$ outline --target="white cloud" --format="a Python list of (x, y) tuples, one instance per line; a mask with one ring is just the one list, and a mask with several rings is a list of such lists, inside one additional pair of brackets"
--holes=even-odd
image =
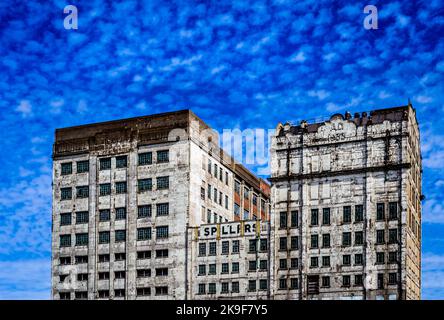
[(21, 100), (20, 103), (15, 110), (20, 113), (21, 113), (22, 117), (25, 118), (32, 115), (32, 107), (31, 103), (27, 100)]
[(443, 204), (435, 199), (428, 199), (426, 198), (422, 209), (423, 215), (422, 219), (423, 223), (433, 223), (444, 224), (444, 209)]
[(307, 59), (303, 51), (298, 52), (297, 54), (290, 58), (290, 62), (303, 62)]
[(431, 102), (433, 99), (431, 97), (423, 95), (418, 95), (420, 96), (415, 96), (414, 99), (419, 103), (423, 104)]
[(312, 97), (316, 97), (320, 100), (323, 100), (329, 96), (330, 96), (330, 93), (324, 90), (310, 90), (308, 93), (308, 95)]

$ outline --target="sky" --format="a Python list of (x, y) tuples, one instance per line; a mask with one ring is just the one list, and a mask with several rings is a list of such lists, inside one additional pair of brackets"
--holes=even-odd
[[(411, 99), (420, 124), (423, 165), (423, 188), (426, 199), (423, 203), (423, 279), (422, 298), (427, 299), (444, 299), (444, 137), (442, 121), (444, 117), (444, 2), (435, 0), (419, 1), (245, 1), (97, 1), (21, 1), (1, 0), (0, 5), (0, 115), (2, 162), (0, 169), (0, 299), (50, 299), (51, 185), (51, 155), (55, 128), (189, 108), (215, 129), (234, 128), (275, 128), (278, 122), (325, 118), (334, 113), (352, 112), (404, 105)], [(370, 3), (378, 8), (378, 29), (364, 29), (364, 7)], [(65, 5), (75, 5), (78, 10), (78, 29), (64, 29)]]

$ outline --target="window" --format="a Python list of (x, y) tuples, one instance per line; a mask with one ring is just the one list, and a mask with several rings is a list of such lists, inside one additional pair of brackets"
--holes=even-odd
[(279, 289), (284, 290), (282, 289), (287, 289), (287, 280), (285, 278), (281, 278), (280, 280), (279, 278)]
[(79, 291), (75, 292), (75, 299), (78, 300), (86, 300), (87, 298), (87, 292), (85, 291)]
[(257, 263), (256, 260), (252, 260), (250, 261), (249, 262), (249, 271), (256, 271), (257, 267)]
[(310, 248), (318, 248), (318, 235), (316, 234), (312, 234), (311, 237), (311, 243)]
[(111, 194), (111, 184), (109, 183), (99, 184), (99, 196), (106, 196)]
[(377, 203), (377, 215), (376, 220), (384, 220), (385, 218), (385, 207), (384, 203)]
[(226, 274), (229, 273), (229, 263), (222, 263), (221, 268), (221, 272), (222, 274)]
[(206, 284), (202, 283), (201, 283), (199, 284), (198, 285), (198, 294), (205, 294), (206, 290)]
[(123, 182), (117, 182), (115, 183), (116, 191), (117, 194), (122, 194), (127, 192), (127, 185), (126, 181), (121, 181)]
[(100, 298), (109, 298), (109, 290), (100, 290), (98, 291), (99, 297)]
[(169, 203), (159, 203), (157, 204), (156, 205), (156, 215), (159, 216), (165, 216), (169, 215)]
[(222, 254), (229, 254), (229, 241), (222, 241)]
[(350, 223), (351, 221), (351, 207), (349, 206), (344, 206), (343, 209), (343, 223)]
[(248, 220), (249, 218), (249, 211), (245, 209), (244, 212), (243, 220)]
[(209, 264), (209, 269), (208, 274), (211, 275), (215, 275), (216, 273), (216, 264)]
[(68, 276), (67, 274), (63, 274), (65, 275), (60, 274), (59, 277), (59, 282), (62, 283), (63, 283)]
[(137, 231), (137, 240), (139, 241), (150, 240), (151, 238), (151, 227), (147, 227), (143, 228), (138, 228)]
[(268, 243), (267, 239), (260, 239), (260, 251), (264, 252), (267, 251), (268, 247)]
[(213, 199), (215, 203), (219, 202), (217, 201), (218, 197), (218, 192), (216, 188), (214, 188), (214, 198)]
[(228, 185), (229, 177), (229, 176), (228, 172), (225, 172), (225, 184)]
[(127, 156), (120, 156), (116, 157), (116, 168), (126, 168), (127, 166)]
[(286, 250), (287, 250), (287, 237), (280, 237), (279, 242), (279, 250), (283, 251)]
[(89, 219), (89, 212), (87, 211), (83, 211), (79, 212), (76, 212), (76, 224), (81, 224), (88, 223)]
[(229, 199), (227, 195), (225, 195), (225, 209), (229, 209)]
[(240, 194), (240, 182), (236, 180), (235, 181), (235, 193)]
[(151, 288), (147, 287), (149, 288), (136, 288), (136, 292), (137, 296), (150, 296), (151, 294)]
[(376, 255), (376, 264), (384, 264), (385, 262), (385, 253), (383, 252), (377, 252)]
[(363, 254), (355, 254), (354, 258), (355, 260), (355, 265), (362, 265), (363, 263)]
[(290, 268), (293, 269), (297, 269), (298, 267), (298, 258), (291, 258), (290, 261)]
[(208, 161), (208, 168), (207, 166), (208, 173), (210, 173), (211, 175), (212, 163), (210, 158)]
[(110, 232), (108, 231), (101, 231), (103, 232), (99, 232), (99, 244), (106, 244), (110, 242)]
[(325, 248), (329, 248), (330, 246), (330, 234), (323, 234), (322, 237), (322, 247)]
[(259, 269), (263, 271), (263, 270), (267, 270), (268, 268), (268, 264), (267, 260), (260, 260), (259, 265)]
[(216, 164), (214, 164), (214, 174), (213, 172), (214, 176), (215, 177), (217, 178), (218, 174), (218, 165)]
[(139, 179), (138, 182), (138, 192), (152, 191), (152, 180), (151, 178), (147, 178), (145, 179)]
[(109, 221), (110, 219), (110, 210), (108, 209), (101, 209), (103, 210), (99, 210), (99, 221), (103, 222), (104, 221)]
[(291, 222), (289, 223), (291, 223), (291, 227), (298, 227), (298, 211), (291, 211), (291, 220), (290, 218)]
[(156, 251), (156, 258), (168, 258), (168, 249), (159, 249), (157, 250)]
[(398, 216), (397, 211), (397, 203), (395, 202), (390, 202), (389, 205), (389, 219), (392, 220), (396, 220)]
[(114, 274), (115, 279), (125, 279), (125, 271), (115, 271)]
[(376, 244), (384, 244), (385, 242), (385, 231), (383, 230), (377, 230), (376, 233)]
[(116, 208), (115, 211), (116, 209), (116, 220), (122, 220), (126, 219), (126, 208), (124, 207), (120, 208)]
[(99, 170), (106, 170), (111, 169), (111, 158), (103, 158), (99, 159)]
[(287, 259), (279, 259), (279, 269), (282, 270), (286, 270), (288, 268), (287, 265)]
[(363, 231), (358, 231), (356, 232), (355, 233), (355, 245), (363, 245), (364, 240), (363, 239)]
[(239, 282), (235, 281), (237, 282), (232, 282), (232, 292), (235, 293), (239, 293)]
[(322, 259), (322, 267), (329, 267), (330, 265), (330, 256), (323, 256)]
[(234, 203), (234, 215), (238, 217), (240, 216), (240, 206), (236, 203)]
[(205, 256), (206, 254), (206, 243), (199, 243), (199, 256)]
[(255, 239), (251, 239), (253, 240), (249, 240), (249, 253), (255, 253), (257, 250), (257, 240)]
[(116, 230), (115, 233), (115, 242), (122, 242), (126, 241), (126, 230)]
[(114, 296), (118, 298), (120, 297), (121, 298), (125, 297), (125, 290), (123, 289), (115, 289), (114, 292)]
[(156, 276), (168, 276), (168, 268), (156, 268)]
[(126, 260), (126, 256), (125, 252), (120, 252), (122, 253), (115, 253), (115, 261), (122, 261)]
[(151, 257), (151, 251), (147, 250), (145, 251), (138, 251), (137, 254), (137, 259), (141, 260), (144, 259), (150, 259)]
[(290, 246), (291, 250), (298, 250), (299, 244), (299, 240), (298, 236), (291, 236), (290, 241)]
[(363, 284), (363, 275), (359, 274), (357, 275), (355, 275), (354, 278), (354, 285), (357, 286), (362, 286)]
[(168, 287), (166, 286), (162, 286), (158, 287), (155, 287), (155, 295), (159, 295), (157, 296), (163, 295), (167, 295), (168, 293)]
[(259, 282), (259, 289), (262, 290), (266, 290), (268, 286), (267, 279), (260, 279)]
[(319, 212), (318, 209), (312, 209), (311, 212), (311, 225), (313, 226), (318, 225), (318, 216)]
[(201, 187), (201, 199), (204, 200), (205, 200), (206, 193), (205, 192), (205, 188), (203, 187)]
[(223, 170), (221, 167), (219, 170), (219, 180), (222, 181), (223, 181)]
[(72, 162), (68, 162), (70, 163), (62, 163), (61, 166), (61, 175), (67, 175), (72, 174)]
[(199, 265), (198, 268), (198, 275), (206, 275), (206, 265), (202, 264), (204, 265)]
[(343, 265), (346, 266), (350, 266), (351, 264), (351, 255), (347, 254), (343, 255)]
[(147, 152), (145, 153), (139, 153), (138, 156), (138, 164), (139, 166), (144, 165), (151, 165), (152, 163), (152, 152)]
[(89, 170), (89, 161), (87, 160), (83, 161), (77, 161), (77, 173), (81, 173), (88, 172)]
[(79, 198), (88, 198), (89, 196), (89, 190), (88, 186), (78, 186), (80, 187), (76, 187), (76, 197)]
[(239, 263), (237, 262), (232, 262), (232, 271), (230, 272), (235, 273), (239, 273)]
[(397, 252), (395, 251), (391, 252), (389, 252), (388, 262), (391, 263), (396, 263), (397, 261)]
[(164, 163), (169, 162), (169, 150), (161, 150), (157, 151), (157, 163)]
[(378, 273), (377, 278), (377, 288), (380, 289), (384, 289), (384, 274), (382, 273)]
[(71, 245), (71, 235), (60, 235), (60, 247), (70, 247)]
[(83, 282), (81, 281), (87, 281), (88, 279), (88, 274), (86, 273), (79, 273), (81, 274), (77, 274), (77, 281)]
[(108, 254), (100, 254), (99, 253), (98, 258), (99, 263), (105, 263), (110, 261), (110, 255)]
[(363, 205), (356, 205), (355, 208), (355, 222), (362, 222), (363, 220)]
[(321, 279), (321, 286), (325, 288), (329, 288), (330, 286), (330, 277), (328, 276), (323, 276)]
[(210, 242), (209, 245), (209, 255), (216, 255), (216, 242)]
[(215, 294), (216, 292), (216, 283), (209, 283), (208, 288), (208, 293), (211, 294)]
[(311, 257), (310, 260), (310, 267), (318, 267), (319, 263), (318, 265), (318, 257)]
[(232, 253), (239, 253), (239, 240), (233, 240), (232, 243)]
[(344, 287), (348, 287), (350, 286), (351, 278), (350, 280), (350, 275), (344, 275), (342, 278), (342, 284)]
[(76, 234), (76, 246), (84, 246), (88, 245), (88, 233), (80, 233)]
[(248, 285), (248, 291), (253, 292), (251, 291), (256, 291), (256, 280), (249, 280)]
[(99, 280), (109, 280), (109, 274), (110, 276), (109, 272), (99, 272), (98, 274)]
[(60, 292), (59, 294), (60, 300), (71, 300), (71, 293), (69, 292)]
[(249, 198), (250, 194), (249, 196), (250, 190), (246, 187), (244, 187), (244, 199), (249, 199)]
[(157, 177), (157, 189), (160, 190), (168, 189), (169, 187), (169, 176), (164, 176), (162, 177)]
[(397, 229), (389, 229), (389, 244), (392, 244), (397, 243), (398, 239), (397, 241)]
[(219, 192), (219, 200), (218, 198), (219, 202), (217, 203), (220, 203), (218, 204), (222, 206), (223, 196), (222, 192)]
[(60, 224), (61, 226), (66, 225), (71, 225), (71, 220), (72, 214), (70, 213), (62, 213), (60, 216)]
[(88, 256), (86, 255), (77, 255), (79, 256), (75, 256), (75, 263), (78, 264), (84, 264), (88, 263)]
[(71, 187), (67, 187), (65, 188), (61, 188), (61, 200), (67, 200), (72, 199), (72, 189)]
[(168, 226), (160, 226), (156, 227), (156, 238), (159, 239), (168, 238), (169, 234), (169, 231)]
[(60, 257), (60, 265), (70, 265), (71, 263), (71, 257), (67, 256), (69, 257)]
[(397, 273), (389, 273), (388, 285), (396, 285), (397, 283)]
[(330, 208), (323, 208), (322, 224), (325, 225), (330, 225)]
[(296, 278), (290, 278), (290, 289), (293, 290), (298, 289), (298, 279)]
[(345, 246), (350, 246), (351, 244), (351, 232), (343, 232), (342, 237), (342, 245)]
[(140, 205), (142, 206), (138, 206), (138, 218), (144, 218), (151, 217), (152, 213), (152, 206), (150, 205)]
[(280, 212), (280, 228), (286, 228), (287, 226), (287, 212)]

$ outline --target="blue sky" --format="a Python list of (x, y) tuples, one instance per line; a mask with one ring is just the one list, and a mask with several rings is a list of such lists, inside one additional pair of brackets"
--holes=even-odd
[[(137, 1), (14, 1), (2, 0), (0, 4), (0, 115), (2, 162), (0, 170), (0, 299), (45, 299), (50, 297), (51, 170), (51, 157), (54, 129), (58, 127), (189, 108), (215, 128), (275, 128), (279, 121), (313, 119), (348, 110), (352, 112), (407, 104), (407, 98), (411, 99), (420, 122), (424, 170), (423, 181), (425, 199), (423, 214), (423, 299), (444, 298), (444, 136), (442, 132), (444, 115), (444, 5), (442, 1), (335, 1), (329, 4), (318, 1), (181, 1), (177, 2)], [(63, 29), (63, 8), (70, 3), (79, 9), (78, 30)], [(379, 30), (365, 30), (363, 8), (368, 4), (376, 5), (379, 12)]]

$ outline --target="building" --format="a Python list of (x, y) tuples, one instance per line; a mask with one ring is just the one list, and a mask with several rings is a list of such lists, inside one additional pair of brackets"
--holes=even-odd
[(52, 276), (52, 299), (189, 299), (189, 275), (196, 271), (189, 261), (195, 261), (189, 248), (195, 243), (188, 238), (188, 231), (201, 225), (252, 219), (267, 221), (269, 217), (269, 185), (236, 162), (218, 147), (218, 137), (207, 125), (189, 110), (180, 111), (60, 129), (56, 130), (53, 151)]
[(275, 299), (420, 299), (421, 273), (421, 158), (418, 125), (414, 110), (410, 104), (406, 106), (353, 114), (336, 114), (326, 121), (312, 124), (302, 121), (299, 125), (279, 124), (271, 146), (271, 175), (272, 219), (271, 238), (275, 243), (274, 257)]

